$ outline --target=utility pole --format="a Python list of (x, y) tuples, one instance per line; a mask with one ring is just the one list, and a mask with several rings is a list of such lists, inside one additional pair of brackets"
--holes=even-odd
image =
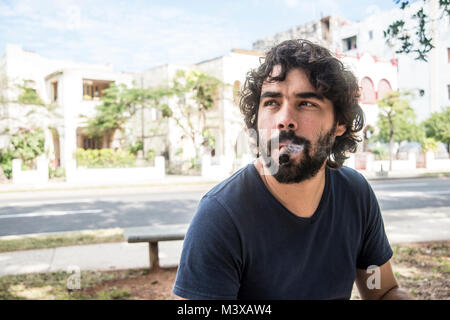
[[(142, 146), (142, 150), (144, 158), (145, 158), (146, 153), (144, 152), (146, 151), (145, 144), (145, 130), (144, 125), (145, 127), (144, 114), (144, 105), (142, 101), (141, 106), (141, 134)], [(141, 89), (143, 89), (143, 75), (142, 74), (140, 79), (141, 81)]]
[(430, 8), (431, 34), (432, 39), (434, 47), (429, 53), (429, 72), (430, 96), (429, 100), (430, 106), (429, 110), (431, 112), (429, 113), (437, 111), (438, 104), (438, 100), (439, 84), (437, 80), (439, 75), (438, 64), (438, 43), (437, 24), (437, 20), (438, 0), (430, 0), (429, 4)]

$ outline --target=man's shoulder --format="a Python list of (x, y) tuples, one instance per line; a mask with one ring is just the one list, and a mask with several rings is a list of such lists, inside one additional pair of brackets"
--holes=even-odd
[(349, 167), (344, 166), (338, 169), (330, 169), (330, 170), (335, 178), (338, 182), (354, 184), (360, 185), (360, 184), (364, 185), (368, 184), (368, 183), (365, 177), (360, 173), (356, 170)]
[(360, 173), (354, 169), (344, 166), (338, 169), (330, 169), (331, 175), (332, 175), (333, 187), (352, 191), (356, 194), (358, 194), (370, 192), (370, 185), (364, 176)]
[(246, 166), (240, 169), (234, 173), (229, 177), (215, 186), (205, 194), (205, 197), (210, 197), (218, 199), (227, 198), (240, 195), (247, 189), (248, 185), (254, 183), (255, 176), (252, 170), (253, 164), (251, 163)]

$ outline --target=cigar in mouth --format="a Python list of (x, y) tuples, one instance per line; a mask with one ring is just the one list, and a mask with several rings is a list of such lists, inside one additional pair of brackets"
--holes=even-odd
[(292, 144), (284, 145), (285, 149), (284, 151), (280, 153), (279, 158), (279, 164), (282, 165), (288, 163), (291, 156), (291, 155), (299, 153), (303, 150), (304, 146), (302, 145)]

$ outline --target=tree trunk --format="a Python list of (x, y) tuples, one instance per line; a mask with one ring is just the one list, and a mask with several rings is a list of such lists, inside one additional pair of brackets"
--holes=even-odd
[(390, 127), (390, 133), (389, 150), (389, 171), (392, 171), (393, 152), (394, 142), (394, 129), (393, 124), (391, 119), (389, 119)]

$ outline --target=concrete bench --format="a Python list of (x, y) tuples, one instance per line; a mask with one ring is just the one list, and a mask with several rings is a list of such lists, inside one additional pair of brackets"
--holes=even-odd
[(189, 224), (174, 224), (170, 225), (154, 225), (142, 227), (124, 228), (124, 237), (128, 243), (149, 242), (149, 253), (150, 269), (153, 270), (159, 269), (158, 243), (159, 241), (182, 240), (184, 239)]

